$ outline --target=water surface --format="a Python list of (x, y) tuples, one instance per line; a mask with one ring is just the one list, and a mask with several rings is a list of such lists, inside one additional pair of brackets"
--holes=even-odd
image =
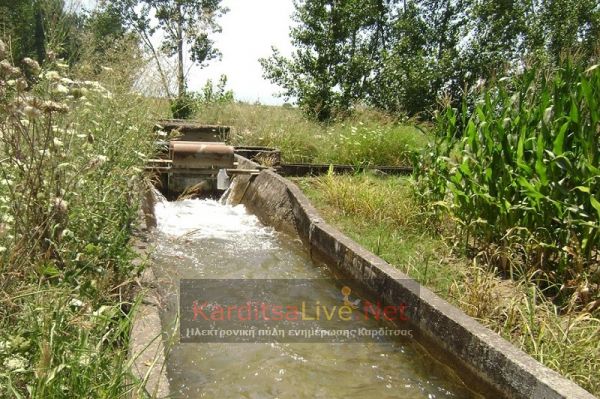
[[(169, 353), (167, 368), (172, 390), (176, 398), (384, 398), (462, 398), (475, 396), (455, 375), (450, 369), (433, 359), (415, 342), (409, 339), (383, 338), (381, 342), (343, 344), (323, 343), (232, 344), (216, 343), (174, 343)], [(177, 291), (179, 279), (239, 279), (322, 279), (332, 277), (325, 265), (315, 265), (308, 257), (300, 242), (263, 225), (241, 205), (236, 206), (224, 205), (212, 200), (186, 200), (177, 202), (161, 202), (156, 205), (157, 225), (155, 267), (159, 279), (164, 280), (167, 293), (165, 306), (162, 312), (163, 324), (173, 325), (178, 310)], [(339, 294), (336, 287), (323, 287), (322, 280), (317, 280), (309, 295), (326, 303)], [(285, 299), (286, 291), (272, 293)]]

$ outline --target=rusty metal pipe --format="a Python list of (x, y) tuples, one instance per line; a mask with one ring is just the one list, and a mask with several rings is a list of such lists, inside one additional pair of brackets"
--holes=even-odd
[(189, 142), (185, 141), (172, 141), (170, 144), (170, 150), (173, 168), (186, 168), (193, 169), (216, 168), (233, 168), (235, 159), (234, 154), (234, 147), (228, 146), (223, 143)]

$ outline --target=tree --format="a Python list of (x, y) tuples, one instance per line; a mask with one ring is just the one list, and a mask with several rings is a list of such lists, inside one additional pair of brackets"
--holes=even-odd
[[(191, 62), (203, 67), (209, 61), (219, 57), (219, 53), (210, 37), (211, 33), (217, 33), (222, 30), (216, 21), (228, 10), (220, 5), (222, 0), (116, 0), (103, 2), (104, 6), (118, 12), (127, 25), (137, 33), (144, 44), (153, 55), (165, 90), (169, 98), (173, 99), (166, 74), (160, 60), (160, 51), (169, 57), (176, 57), (177, 63), (177, 100), (183, 100), (186, 95), (185, 51), (189, 51)], [(162, 41), (158, 50), (153, 43), (152, 38), (159, 30), (162, 34)]]
[(287, 98), (296, 98), (299, 105), (308, 115), (320, 121), (327, 121), (339, 113), (343, 113), (349, 110), (354, 102), (364, 97), (369, 75), (378, 61), (380, 53), (380, 47), (384, 45), (386, 21), (389, 11), (389, 5), (395, 1), (377, 0), (296, 0), (294, 19), (296, 25), (290, 30), (290, 36), (296, 49), (290, 58), (284, 57), (275, 48), (270, 58), (261, 60), (265, 77), (283, 88), (283, 96)]
[(305, 112), (319, 120), (326, 120), (352, 109), (354, 103), (361, 102), (395, 114), (423, 115), (436, 106), (441, 94), (458, 106), (476, 82), (518, 72), (525, 65), (534, 61), (539, 65), (553, 68), (560, 65), (563, 55), (575, 52), (580, 63), (587, 64), (597, 58), (600, 41), (600, 8), (596, 0), (296, 0), (295, 25), (290, 34), (295, 50), (291, 57), (283, 57), (275, 48), (271, 58), (261, 60), (265, 77), (282, 87), (284, 97), (294, 97)]

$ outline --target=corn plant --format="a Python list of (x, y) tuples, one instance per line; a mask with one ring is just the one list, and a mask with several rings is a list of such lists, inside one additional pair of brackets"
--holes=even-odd
[(466, 242), (481, 249), (491, 246), (510, 248), (512, 253), (517, 253), (533, 268), (539, 268), (558, 280), (580, 276), (598, 261), (598, 248), (600, 241), (600, 167), (599, 162), (600, 106), (600, 68), (596, 65), (583, 71), (567, 63), (549, 75), (533, 69), (513, 77), (502, 78), (495, 85), (483, 89), (473, 110), (464, 105), (460, 110), (448, 107), (437, 117), (437, 138), (417, 163), (418, 192), (423, 202), (440, 205), (460, 222), (461, 232)]

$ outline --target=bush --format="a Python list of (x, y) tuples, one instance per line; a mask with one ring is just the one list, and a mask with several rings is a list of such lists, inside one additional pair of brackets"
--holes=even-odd
[(597, 65), (583, 71), (568, 64), (546, 76), (542, 71), (531, 69), (513, 78), (503, 78), (494, 86), (484, 89), (471, 114), (464, 103), (461, 111), (448, 107), (438, 116), (436, 141), (417, 162), (418, 194), (424, 203), (435, 204), (433, 208), (446, 210), (461, 223), (461, 232), (467, 243), (500, 253), (498, 260), (505, 264), (506, 251), (496, 251), (503, 248), (525, 260), (533, 268), (541, 268), (552, 280), (564, 281), (591, 272), (591, 265), (598, 262), (598, 248), (600, 241), (600, 203), (597, 196), (600, 191), (600, 143), (598, 135), (600, 119), (600, 70)]
[(171, 101), (171, 111), (174, 119), (189, 119), (194, 113), (196, 109), (196, 101), (193, 96), (186, 94)]

